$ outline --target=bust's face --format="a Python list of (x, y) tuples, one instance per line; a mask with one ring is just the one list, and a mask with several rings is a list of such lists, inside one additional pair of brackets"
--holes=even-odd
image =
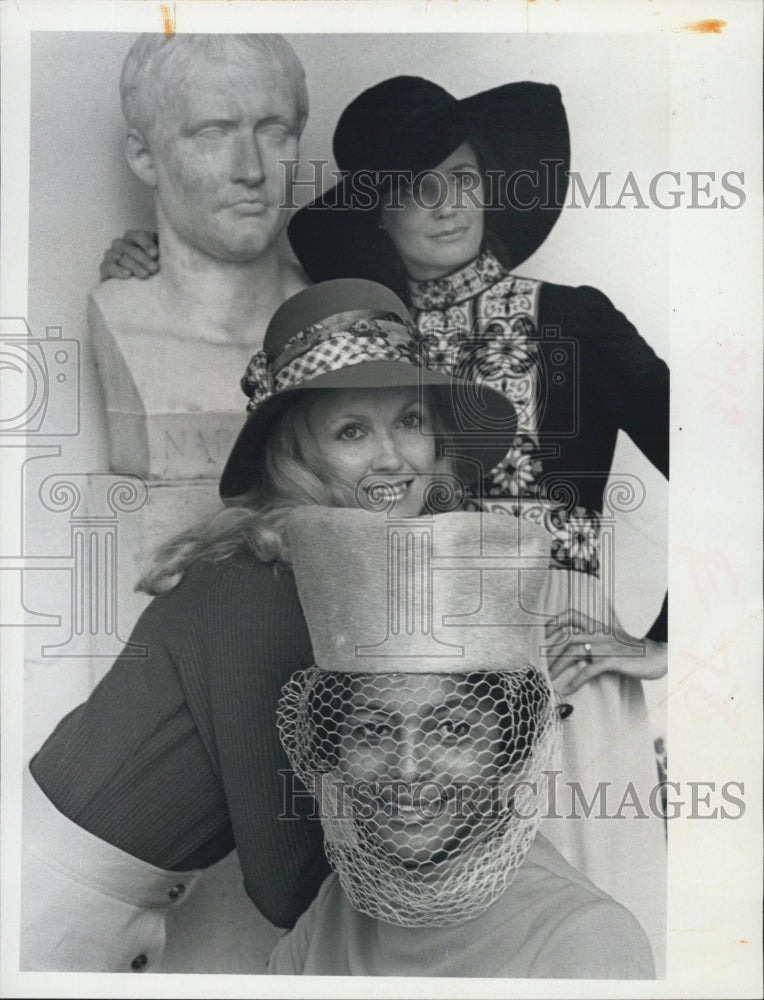
[(155, 166), (157, 211), (182, 241), (216, 259), (242, 263), (257, 257), (274, 242), (289, 218), (283, 205), (288, 194), (290, 170), (280, 163), (298, 157), (299, 122), (291, 81), (267, 64), (239, 59), (215, 60), (200, 54), (181, 86), (159, 101), (150, 141)]

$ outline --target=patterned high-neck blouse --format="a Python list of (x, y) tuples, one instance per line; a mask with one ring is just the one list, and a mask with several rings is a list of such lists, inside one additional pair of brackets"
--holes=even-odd
[(619, 469), (608, 484), (618, 431), (623, 430), (663, 474), (668, 476), (669, 400), (669, 369), (622, 314), (595, 288), (562, 286), (511, 274), (490, 251), (484, 251), (472, 262), (445, 278), (409, 282), (412, 312), (426, 344), (428, 364), (445, 372), (483, 381), (503, 392), (514, 403), (518, 418), (517, 433), (507, 456), (476, 489), (482, 499), (538, 500), (544, 504), (555, 536), (554, 562), (596, 573), (599, 518), (641, 503), (641, 485), (636, 477)]
[(486, 251), (468, 265), (448, 277), (409, 283), (416, 322), (426, 342), (428, 364), (449, 374), (476, 379), (499, 390), (513, 402), (518, 417), (517, 432), (511, 449), (502, 463), (487, 476), (480, 490), (481, 495), (492, 497), (537, 497), (541, 464), (536, 453), (539, 393), (539, 356), (535, 338), (537, 327), (539, 281), (517, 277), (509, 273), (490, 252)]

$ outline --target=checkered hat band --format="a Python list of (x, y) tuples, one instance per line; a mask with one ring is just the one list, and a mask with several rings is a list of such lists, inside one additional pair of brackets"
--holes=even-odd
[(274, 377), (274, 384), (276, 391), (284, 390), (323, 374), (370, 361), (392, 361), (413, 364), (409, 355), (403, 354), (390, 341), (375, 341), (368, 337), (359, 342), (353, 335), (343, 334), (323, 342), (284, 366)]
[(400, 334), (414, 340), (419, 338), (417, 330), (410, 318), (401, 316), (395, 313), (376, 310), (351, 310), (332, 315), (299, 331), (288, 340), (273, 360), (273, 372), (277, 372), (296, 357), (320, 342), (340, 335), (349, 333), (358, 338), (395, 336)]
[(421, 364), (418, 336), (412, 324), (392, 314), (381, 314), (365, 311), (341, 314), (301, 331), (288, 341), (275, 360), (263, 350), (253, 356), (241, 381), (242, 390), (250, 397), (247, 409), (251, 413), (274, 394), (297, 386), (325, 374), (367, 362), (390, 361), (417, 366)]

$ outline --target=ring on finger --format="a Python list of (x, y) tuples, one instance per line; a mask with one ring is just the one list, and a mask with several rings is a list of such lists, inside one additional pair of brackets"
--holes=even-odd
[(583, 646), (584, 653), (583, 662), (590, 664), (593, 662), (592, 647), (591, 643), (585, 642)]

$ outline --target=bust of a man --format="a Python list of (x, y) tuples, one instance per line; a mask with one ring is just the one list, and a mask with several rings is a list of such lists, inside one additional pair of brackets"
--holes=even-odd
[(278, 35), (141, 35), (125, 58), (120, 85), (123, 110), (127, 124), (126, 153), (133, 172), (153, 191), (162, 268), (149, 279), (108, 280), (90, 296), (89, 318), (108, 414), (112, 469), (158, 479), (217, 477), (245, 413), (239, 381), (252, 354), (260, 348), (269, 318), (282, 301), (308, 283), (280, 239), (288, 218), (290, 168), (287, 161), (297, 160), (299, 138), (307, 117), (307, 95), (302, 66), (288, 43)]

